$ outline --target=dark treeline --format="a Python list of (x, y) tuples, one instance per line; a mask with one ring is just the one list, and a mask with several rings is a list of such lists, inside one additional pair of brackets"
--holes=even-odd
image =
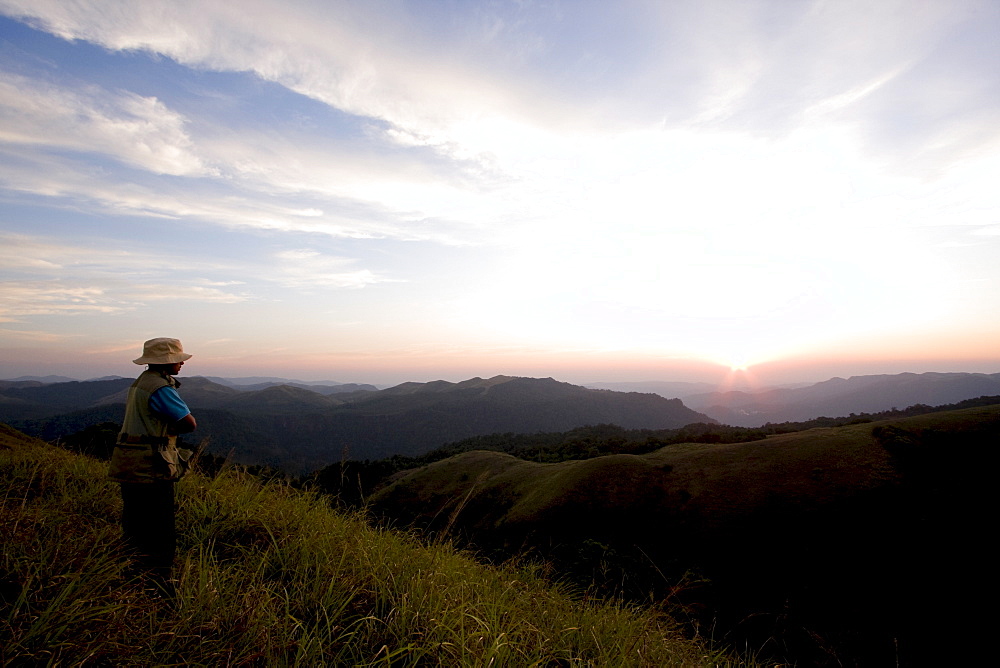
[[(88, 426), (81, 430), (66, 436), (56, 438), (52, 443), (68, 450), (106, 461), (110, 460), (118, 434), (121, 430), (121, 423), (106, 421)], [(198, 455), (194, 462), (194, 468), (199, 472), (210, 477), (215, 477), (224, 468), (232, 465), (228, 457), (206, 451), (204, 444), (185, 443), (183, 437), (177, 439), (180, 446), (199, 450)], [(264, 479), (270, 479), (284, 477), (275, 468), (259, 465), (239, 465), (240, 469)]]

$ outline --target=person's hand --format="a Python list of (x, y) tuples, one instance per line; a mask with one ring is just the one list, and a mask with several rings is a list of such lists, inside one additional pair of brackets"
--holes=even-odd
[(176, 435), (193, 432), (197, 427), (196, 421), (193, 415), (189, 413), (188, 415), (172, 424), (169, 429), (172, 435)]

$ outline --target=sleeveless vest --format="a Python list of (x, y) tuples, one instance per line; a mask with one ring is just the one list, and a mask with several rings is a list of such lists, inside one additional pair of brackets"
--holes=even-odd
[(134, 483), (149, 483), (157, 481), (176, 481), (183, 475), (185, 468), (176, 444), (176, 436), (168, 433), (170, 423), (150, 409), (149, 400), (153, 393), (164, 386), (177, 388), (181, 383), (169, 375), (147, 370), (140, 375), (128, 391), (124, 421), (112, 455), (108, 476), (117, 482)]

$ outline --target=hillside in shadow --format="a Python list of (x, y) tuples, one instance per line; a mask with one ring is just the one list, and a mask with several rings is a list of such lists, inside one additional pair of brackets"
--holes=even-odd
[[(413, 525), (450, 536), (498, 558), (532, 551), (580, 578), (601, 581), (612, 590), (637, 598), (671, 596), (674, 603), (686, 605), (694, 622), (712, 628), (735, 644), (768, 645), (776, 657), (809, 665), (893, 665), (928, 665), (925, 660), (951, 650), (947, 633), (959, 631), (973, 616), (975, 589), (986, 581), (982, 527), (986, 522), (988, 461), (1000, 438), (1000, 406), (991, 406), (777, 435), (759, 441), (727, 444), (674, 444), (644, 455), (615, 455), (550, 464), (528, 462), (500, 452), (471, 451), (402, 474), (370, 499), (372, 510), (402, 526)], [(928, 610), (951, 611), (946, 621)]]

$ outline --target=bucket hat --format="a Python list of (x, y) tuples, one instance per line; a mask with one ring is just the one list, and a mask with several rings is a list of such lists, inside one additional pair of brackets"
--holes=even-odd
[(139, 365), (150, 364), (172, 364), (185, 361), (193, 356), (184, 352), (180, 340), (173, 338), (160, 337), (148, 340), (144, 343), (142, 356), (132, 361)]

